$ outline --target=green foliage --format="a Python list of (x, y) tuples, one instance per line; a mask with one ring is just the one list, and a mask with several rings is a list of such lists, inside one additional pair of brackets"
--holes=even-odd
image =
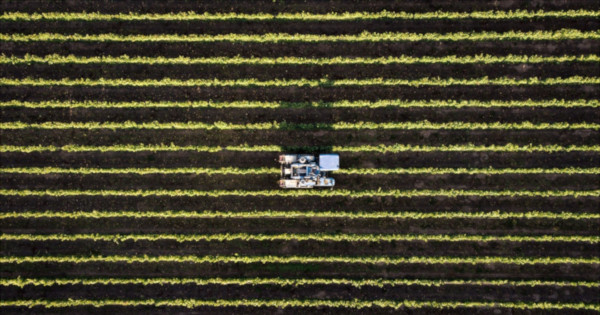
[(0, 122), (0, 129), (156, 129), (211, 130), (215, 129), (222, 130), (273, 130), (277, 129), (290, 130), (313, 130), (328, 129), (335, 130), (392, 129), (415, 130), (427, 129), (474, 130), (523, 130), (572, 129), (591, 129), (596, 130), (600, 129), (600, 124), (594, 123), (570, 123), (566, 122), (544, 123), (521, 122), (515, 123), (489, 122), (464, 122), (458, 121), (439, 123), (433, 123), (428, 121), (375, 123), (371, 122), (345, 122), (302, 124), (279, 122), (273, 122), (238, 124), (219, 121), (211, 123), (197, 122), (161, 122), (157, 121), (147, 122), (135, 122), (131, 121), (119, 122), (61, 122), (53, 121), (38, 123), (26, 123), (15, 121), (17, 122)]
[(188, 35), (172, 34), (141, 34), (125, 35), (108, 33), (98, 34), (76, 34), (42, 33), (26, 34), (6, 33), (0, 34), (0, 41), (25, 42), (59, 42), (72, 41), (95, 42), (124, 42), (128, 43), (145, 42), (187, 42), (191, 43), (198, 42), (246, 42), (269, 43), (294, 42), (381, 42), (404, 41), (464, 41), (468, 42), (475, 41), (550, 41), (588, 39), (600, 39), (600, 30), (582, 31), (575, 29), (561, 29), (550, 31), (543, 30), (531, 31), (516, 31), (512, 30), (504, 32), (485, 31), (479, 32), (429, 33), (417, 33), (397, 32), (379, 33), (365, 32), (358, 34), (326, 35), (318, 34), (292, 34), (282, 33), (248, 34), (237, 33), (212, 35), (204, 34), (192, 34)]
[(483, 108), (498, 108), (522, 107), (527, 108), (548, 107), (567, 108), (590, 107), (600, 107), (600, 100), (560, 100), (556, 99), (546, 100), (522, 100), (516, 101), (494, 100), (490, 101), (472, 100), (392, 100), (364, 101), (311, 102), (292, 103), (284, 102), (240, 101), (227, 102), (209, 101), (161, 102), (116, 102), (94, 101), (47, 101), (33, 102), (16, 100), (0, 102), (0, 107), (50, 108), (168, 108), (172, 107), (197, 108), (267, 108), (271, 109), (284, 108), (372, 108), (391, 107), (410, 108), (414, 107), (449, 108), (462, 108), (466, 107)]
[(90, 300), (80, 299), (58, 300), (18, 300), (0, 301), (0, 307), (26, 307), (30, 308), (37, 307), (47, 308), (90, 307), (124, 306), (131, 307), (149, 306), (158, 307), (181, 307), (186, 308), (211, 307), (265, 307), (288, 308), (332, 308), (355, 309), (388, 308), (397, 310), (402, 309), (445, 309), (468, 308), (488, 308), (492, 309), (502, 308), (524, 310), (587, 310), (600, 311), (600, 305), (596, 304), (549, 302), (478, 302), (472, 301), (466, 302), (454, 301), (448, 302), (424, 301), (358, 300), (299, 300), (295, 299), (277, 300), (208, 300), (186, 299), (174, 299), (170, 300), (160, 299), (130, 300)]
[(600, 77), (591, 77), (574, 76), (565, 78), (546, 78), (530, 77), (522, 79), (517, 79), (509, 77), (493, 78), (483, 77), (471, 79), (457, 78), (436, 78), (428, 77), (417, 79), (390, 79), (380, 78), (358, 79), (342, 79), (336, 80), (322, 79), (318, 80), (298, 79), (282, 80), (278, 79), (262, 81), (255, 79), (222, 80), (218, 79), (196, 79), (182, 80), (169, 78), (137, 80), (126, 78), (111, 79), (107, 78), (94, 79), (84, 78), (77, 79), (65, 78), (59, 80), (38, 78), (0, 78), (0, 85), (13, 86), (96, 86), (119, 87), (125, 86), (140, 87), (317, 87), (326, 88), (352, 86), (408, 86), (412, 87), (431, 86), (471, 86), (494, 85), (503, 86), (560, 85), (600, 84)]
[(174, 197), (212, 197), (235, 196), (269, 197), (273, 196), (294, 197), (312, 196), (317, 197), (345, 197), (350, 198), (373, 197), (463, 197), (467, 196), (478, 197), (570, 197), (574, 198), (587, 197), (600, 197), (600, 190), (587, 190), (583, 191), (565, 190), (541, 191), (513, 190), (462, 190), (458, 189), (422, 190), (399, 190), (395, 189), (387, 190), (346, 190), (342, 189), (332, 190), (213, 190), (209, 191), (193, 190), (166, 190), (162, 189), (154, 190), (26, 190), (0, 189), (0, 195), (9, 196), (49, 196), (56, 197), (79, 196), (108, 196), (137, 197), (163, 196)]
[(105, 256), (96, 255), (93, 256), (0, 256), (0, 264), (16, 264), (57, 263), (83, 264), (90, 263), (125, 263), (129, 264), (138, 263), (142, 264), (149, 263), (155, 264), (160, 263), (222, 264), (277, 264), (298, 263), (303, 264), (326, 263), (353, 264), (381, 264), (385, 265), (416, 264), (432, 265), (437, 264), (466, 264), (470, 265), (489, 264), (532, 265), (578, 264), (600, 265), (600, 258), (560, 257), (519, 257), (515, 256), (509, 257), (499, 256), (479, 257), (453, 257), (435, 256), (419, 257), (415, 256), (407, 257), (383, 256), (276, 256), (272, 255), (262, 256), (243, 256), (237, 255), (229, 256), (221, 255), (213, 256), (175, 255), (153, 256), (123, 256), (119, 255)]
[(158, 212), (121, 210), (123, 211), (104, 211), (92, 210), (90, 211), (36, 211), (4, 212), (0, 213), (0, 220), (13, 219), (92, 219), (125, 218), (145, 219), (156, 218), (173, 219), (177, 218), (190, 219), (239, 218), (246, 218), (250, 219), (271, 217), (276, 218), (325, 218), (360, 219), (387, 219), (410, 220), (445, 219), (480, 219), (493, 220), (516, 219), (583, 220), (600, 220), (600, 214), (594, 213), (562, 212), (557, 213), (553, 212), (532, 211), (526, 212), (504, 212), (500, 211), (480, 212), (396, 212), (374, 211), (369, 212), (363, 211), (350, 212), (340, 211), (297, 211), (293, 210), (283, 211), (261, 210), (241, 212), (219, 211), (188, 211), (166, 210)]
[[(70, 152), (142, 152), (146, 151), (157, 152), (191, 151), (215, 153), (225, 151), (250, 152), (282, 152), (291, 149), (275, 145), (257, 145), (251, 146), (247, 145), (225, 146), (180, 146), (173, 144), (119, 144), (121, 145), (98, 146), (76, 145), (53, 146), (49, 145), (22, 146), (0, 145), (0, 152), (19, 152), (23, 153), (40, 152), (55, 152), (59, 151)], [(333, 146), (329, 149), (335, 152), (372, 152), (387, 153), (410, 152), (524, 152), (578, 152), (583, 151), (600, 152), (600, 145), (569, 146), (555, 145), (518, 145), (514, 144), (496, 145), (477, 145), (471, 144), (428, 146), (398, 144), (387, 145), (379, 145), (343, 146)], [(305, 151), (319, 151), (322, 147), (296, 147)]]
[(174, 12), (165, 14), (149, 13), (137, 13), (131, 12), (127, 13), (109, 14), (94, 12), (48, 12), (38, 13), (16, 12), (4, 12), (0, 17), (0, 21), (129, 21), (229, 21), (233, 20), (246, 21), (307, 21), (349, 21), (398, 19), (413, 20), (445, 20), (468, 19), (503, 20), (534, 19), (545, 18), (575, 18), (596, 17), (600, 16), (600, 11), (579, 9), (575, 10), (546, 11), (542, 10), (533, 11), (527, 10), (503, 11), (490, 11), (454, 12), (443, 11), (421, 12), (396, 12), (390, 11), (368, 12), (352, 12), (317, 14), (308, 12), (281, 12), (276, 14), (260, 13), (251, 14), (234, 12), (228, 13), (220, 13)]
[[(159, 174), (186, 174), (231, 175), (272, 175), (279, 174), (280, 168), (237, 168), (233, 167), (215, 168), (197, 168), (193, 167), (179, 168), (71, 168), (49, 167), (8, 167), (6, 168), (0, 168), (0, 173), (37, 174), (41, 175), (48, 174), (80, 174), (84, 175), (97, 174), (134, 174), (138, 175)], [(410, 174), (437, 175), (456, 174), (477, 175), (481, 174), (490, 175), (515, 174), (600, 174), (600, 168), (578, 168), (574, 167), (560, 168), (524, 168), (520, 169), (504, 168), (433, 168), (397, 168), (393, 169), (381, 168), (344, 168), (335, 172), (339, 174), (369, 175), (390, 174)]]
[(287, 56), (283, 57), (222, 57), (194, 58), (182, 56), (176, 57), (148, 56), (95, 56), (89, 57), (85, 56), (63, 55), (51, 54), (53, 55), (39, 56), (26, 54), (25, 56), (12, 56), (0, 55), (0, 64), (24, 65), (39, 64), (136, 64), (159, 65), (191, 65), (208, 64), (231, 65), (359, 65), (367, 64), (372, 65), (405, 64), (469, 64), (526, 63), (531, 64), (544, 63), (591, 62), (595, 63), (600, 62), (600, 57), (593, 54), (589, 55), (573, 56), (568, 55), (558, 56), (524, 55), (510, 55), (504, 56), (486, 55), (462, 56), (452, 55), (439, 57), (431, 56), (414, 56), (406, 55), (371, 58), (367, 57), (349, 57), (311, 58)]
[(73, 285), (83, 285), (87, 286), (100, 285), (193, 285), (203, 286), (207, 285), (240, 286), (274, 285), (284, 287), (297, 287), (313, 285), (343, 285), (352, 286), (357, 288), (370, 287), (409, 286), (439, 287), (449, 285), (494, 286), (539, 287), (543, 286), (564, 287), (595, 287), (600, 286), (600, 282), (571, 281), (513, 280), (440, 280), (418, 279), (362, 279), (324, 278), (298, 278), (294, 279), (284, 278), (57, 278), (50, 279), (36, 278), (1, 278), (0, 286), (14, 286), (22, 288), (28, 286), (40, 286), (47, 287)]
[(245, 241), (306, 241), (329, 242), (388, 242), (411, 241), (434, 242), (565, 242), (600, 243), (600, 236), (541, 235), (533, 236), (518, 236), (508, 235), (504, 236), (488, 235), (454, 235), (444, 234), (440, 235), (426, 234), (329, 234), (322, 233), (298, 234), (285, 233), (279, 234), (222, 233), (218, 234), (7, 234), (0, 234), (0, 241), (34, 241), (38, 242), (51, 241), (71, 242), (78, 241), (111, 242), (119, 243), (131, 241), (175, 241), (180, 243), (205, 241), (212, 242)]

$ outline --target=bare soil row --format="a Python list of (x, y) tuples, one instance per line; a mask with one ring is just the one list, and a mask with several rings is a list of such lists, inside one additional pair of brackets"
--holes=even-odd
[(510, 100), (545, 99), (595, 99), (600, 97), (600, 86), (592, 84), (583, 84), (579, 85), (541, 85), (519, 86), (478, 85), (474, 86), (457, 85), (451, 86), (424, 86), (420, 87), (400, 86), (362, 86), (296, 87), (158, 87), (154, 86), (142, 87), (126, 86), (122, 87), (94, 86), (0, 86), (0, 101), (17, 100), (40, 101), (51, 100), (74, 100), (119, 101), (194, 101), (198, 100), (237, 101), (243, 100), (300, 102), (305, 101), (371, 100), (388, 99), (403, 99), (412, 100), (435, 99), (469, 99), (492, 100), (502, 99)]
[(596, 9), (600, 6), (596, 3), (584, 0), (560, 1), (515, 2), (510, 0), (494, 1), (480, 1), (470, 0), (457, 2), (448, 0), (439, 0), (426, 3), (419, 2), (399, 1), (394, 2), (379, 0), (366, 2), (360, 1), (343, 1), (339, 0), (325, 1), (312, 0), (308, 1), (291, 0), (284, 3), (268, 1), (241, 1), (229, 0), (214, 2), (179, 1), (175, 6), (170, 2), (151, 0), (138, 1), (100, 2), (86, 0), (74, 2), (70, 1), (41, 2), (30, 0), (22, 1), (5, 1), (0, 4), (0, 9), (8, 11), (41, 12), (82, 12), (80, 11), (111, 13), (129, 12), (160, 13), (198, 11), (196, 12), (229, 12), (258, 13), (297, 12), (305, 12), (321, 13), (357, 11), (375, 12), (383, 10), (394, 11), (423, 12), (439, 10), (454, 11), (499, 10), (514, 10), (518, 9), (539, 10), (564, 10), (585, 8), (591, 10)]
[(455, 121), (474, 122), (498, 122), (507, 123), (528, 121), (533, 123), (556, 122), (581, 123), (600, 123), (600, 117), (597, 108), (589, 107), (566, 108), (558, 107), (512, 107), (492, 108), (470, 107), (455, 108), (447, 107), (412, 107), (408, 108), (396, 107), (366, 108), (349, 107), (339, 108), (328, 107), (327, 103), (318, 103), (319, 107), (294, 108), (298, 103), (284, 103), (277, 108), (203, 108), (181, 107), (157, 108), (148, 107), (134, 108), (32, 108), (5, 106), (0, 107), (0, 121), (5, 122), (19, 121), (26, 123), (39, 123), (49, 121), (72, 122), (100, 121), (109, 122), (122, 122), (126, 121), (145, 122), (157, 121), (162, 122), (210, 122), (223, 121), (240, 124), (277, 121), (291, 123), (314, 123), (325, 124), (335, 122), (405, 122), (426, 120), (434, 123)]
[(356, 278), (360, 277), (395, 278), (414, 278), (437, 279), (444, 278), (485, 279), (517, 279), (521, 280), (530, 279), (542, 280), (599, 281), (600, 265), (586, 264), (521, 265), (511, 264), (479, 264), (475, 266), (468, 264), (436, 264), (432, 265), (420, 264), (377, 265), (369, 264), (315, 263), (271, 263), (229, 264), (225, 263), (205, 264), (177, 263), (87, 263), (83, 264), (67, 263), (22, 263), (20, 264), (2, 264), (0, 273), (1, 277), (15, 277), (19, 275), (23, 277), (70, 277), (75, 276), (86, 277), (109, 276), (146, 277), (158, 276), (165, 277), (267, 277), (339, 277)]
[(464, 197), (358, 197), (354, 198), (341, 196), (327, 197), (301, 196), (297, 197), (274, 196), (270, 197), (248, 196), (192, 197), (149, 196), (145, 197), (107, 196), (64, 196), (60, 197), (42, 196), (10, 196), (2, 195), (3, 211), (46, 210), (71, 211), (108, 210), (170, 210), (183, 210), (198, 211), (205, 210), (228, 211), (278, 210), (283, 211), (291, 210), (308, 211), (347, 211), (351, 209), (358, 211), (411, 211), (428, 212), (461, 211), (473, 212), (503, 210), (516, 212), (539, 211), (562, 212), (569, 211), (598, 213), (600, 206), (600, 197), (591, 196), (587, 197), (487, 197), (468, 196)]
[(137, 80), (160, 79), (167, 78), (184, 80), (201, 78), (210, 79), (227, 79), (254, 78), (260, 80), (287, 79), (316, 79), (327, 78), (331, 80), (350, 78), (390, 78), (419, 79), (425, 77), (456, 78), (478, 78), (486, 76), (492, 78), (508, 77), (522, 79), (533, 77), (544, 78), (548, 77), (595, 76), (600, 72), (600, 65), (596, 63), (579, 63), (575, 62), (555, 64), (550, 63), (532, 64), (463, 64), (459, 65), (439, 64), (402, 65), (398, 64), (376, 65), (363, 64), (345, 65), (188, 65), (154, 65), (108, 64), (76, 64), (54, 65), (35, 64), (31, 65), (3, 65), (0, 69), (0, 76), (10, 78), (17, 78), (38, 77), (47, 79), (80, 78), (98, 79), (103, 78), (128, 78)]
[[(172, 174), (168, 175), (106, 174), (83, 175), (79, 174), (50, 174), (44, 175), (11, 173), (13, 174), (0, 174), (0, 181), (2, 189), (36, 190), (63, 189), (99, 190), (108, 188), (116, 190), (144, 189), (148, 190), (159, 189), (234, 190), (238, 189), (247, 190), (267, 190), (275, 188), (280, 174), (244, 175)], [(471, 175), (432, 175), (424, 174), (416, 175), (398, 174), (376, 175), (359, 175), (335, 174), (336, 186), (341, 189), (365, 190), (369, 189), (388, 188), (409, 190), (414, 189), (469, 189), (492, 190), (587, 190), (600, 189), (600, 182), (597, 181), (598, 175), (592, 174), (533, 174)]]
[[(530, 219), (520, 218), (497, 219), (455, 218), (442, 219), (438, 218), (424, 219), (364, 218), (356, 219), (339, 217), (299, 218), (270, 217), (244, 218), (110, 218), (92, 219), (88, 218), (68, 219), (55, 217), (32, 219), (14, 218), (1, 220), (4, 233), (141, 233), (196, 233), (345, 233), (398, 234), (439, 234), (498, 235), (571, 235), (596, 236), (600, 221), (591, 219), (587, 220), (537, 218)], [(73, 208), (63, 208), (67, 212)]]
[(482, 256), (503, 256), (512, 257), (516, 256), (533, 257), (568, 257), (591, 258), (595, 257), (600, 249), (600, 245), (565, 242), (527, 242), (521, 243), (499, 242), (445, 242), (431, 241), (427, 242), (413, 241), (371, 242), (326, 242), (304, 241), (259, 241), (193, 242), (179, 243), (171, 241), (104, 242), (82, 241), (69, 242), (51, 241), (4, 241), (0, 253), (4, 256), (85, 255), (238, 255), (321, 256), (347, 256), (350, 252), (352, 256), (446, 256), (459, 257)]
[(27, 54), (42, 55), (52, 54), (90, 56), (106, 55), (113, 56), (127, 55), (132, 56), (152, 56), (175, 57), (181, 56), (198, 57), (231, 56), (256, 57), (269, 57), (292, 56), (317, 58), (322, 57), (347, 56), (378, 57), (406, 55), (417, 56), (475, 55), (486, 54), (504, 56), (509, 54), (524, 55), (539, 55), (548, 56), (596, 54), (600, 48), (600, 41), (591, 39), (583, 40), (539, 41), (499, 41), (453, 42), (449, 41), (413, 42), (332, 42), (310, 43), (245, 43), (225, 42), (203, 43), (143, 42), (132, 43), (120, 42), (0, 42), (0, 53), (8, 55), (23, 55)]
[(397, 19), (362, 21), (263, 21), (232, 20), (216, 21), (69, 21), (0, 21), (0, 29), (7, 33), (19, 33), (24, 34), (39, 33), (41, 29), (52, 33), (77, 34), (99, 34), (106, 33), (129, 34), (225, 34), (234, 33), (253, 34), (276, 33), (305, 34), (325, 34), (329, 35), (348, 34), (359, 34), (366, 31), (371, 32), (415, 32), (419, 33), (436, 32), (463, 32), (486, 31), (504, 32), (514, 30), (526, 31), (543, 30), (577, 29), (585, 31), (598, 29), (600, 25), (595, 18), (537, 18), (536, 19), (510, 20), (467, 19), (453, 20), (419, 20)]
[[(338, 307), (334, 308), (326, 307), (311, 308), (309, 307), (289, 307), (285, 308), (267, 307), (213, 307), (203, 306), (193, 308), (194, 312), (221, 315), (228, 315), (236, 313), (241, 314), (263, 314), (267, 312), (281, 314), (316, 314), (320, 315), (327, 314), (338, 314), (342, 312), (349, 315), (360, 315), (366, 312), (381, 314), (385, 314), (442, 315), (454, 314), (461, 315), (486, 315), (493, 311), (499, 314), (532, 314), (532, 310), (526, 310), (499, 308), (476, 308), (458, 307), (450, 309), (446, 308), (441, 309), (425, 307), (416, 309), (406, 308), (395, 309), (389, 308), (379, 308), (375, 307), (366, 309), (362, 309)], [(184, 313), (190, 312), (189, 308), (180, 307), (130, 306), (106, 306), (101, 308), (93, 307), (83, 307), (60, 308), (60, 314), (80, 314), (84, 313), (89, 314), (97, 313), (130, 314), (136, 315), (141, 313), (145, 314)], [(40, 307), (34, 307), (30, 308), (22, 307), (7, 307), (3, 308), (4, 314), (51, 314), (56, 313)], [(564, 309), (556, 310), (548, 309), (543, 312), (549, 315), (595, 314), (595, 311)]]
[(537, 302), (541, 301), (569, 303), (599, 303), (600, 289), (585, 287), (567, 287), (545, 286), (526, 287), (505, 285), (501, 286), (451, 285), (436, 286), (404, 285), (378, 287), (374, 286), (366, 286), (359, 288), (347, 285), (306, 285), (295, 287), (268, 285), (254, 285), (250, 286), (230, 285), (164, 285), (72, 285), (56, 287), (28, 287), (24, 289), (12, 287), (3, 288), (3, 298), (7, 300), (16, 299), (55, 299), (59, 300), (72, 298), (91, 299), (137, 299), (141, 297), (150, 298), (191, 298), (212, 300), (221, 299), (345, 299), (379, 300), (377, 299), (394, 300), (477, 301), (528, 301)]
[[(278, 152), (246, 152), (226, 151), (215, 153), (185, 151), (175, 152), (105, 152), (101, 154), (97, 152), (35, 152), (29, 153), (7, 152), (0, 155), (0, 164), (5, 167), (52, 166), (69, 168), (90, 167), (112, 168), (131, 167), (141, 168), (146, 167), (164, 167), (168, 168), (185, 167), (235, 167), (246, 168), (277, 167), (277, 160)], [(366, 152), (344, 152), (341, 167), (346, 168), (399, 168), (422, 167), (455, 168), (551, 168), (580, 167), (584, 168), (597, 167), (600, 163), (600, 155), (596, 152), (556, 152), (552, 153), (540, 152), (413, 152), (388, 153)], [(322, 146), (319, 151), (303, 150), (303, 152), (321, 153), (331, 151)], [(300, 152), (290, 149), (285, 152)]]
[(137, 129), (114, 130), (108, 129), (52, 129), (48, 130), (32, 129), (19, 129), (17, 130), (3, 130), (2, 134), (5, 138), (4, 145), (54, 145), (58, 146), (74, 144), (96, 146), (126, 144), (155, 144), (172, 143), (176, 145), (201, 145), (216, 146), (239, 145), (275, 145), (286, 146), (292, 144), (300, 147), (346, 145), (391, 145), (399, 143), (418, 146), (435, 145), (449, 145), (471, 143), (477, 145), (503, 145), (509, 143), (524, 145), (534, 144), (588, 145), (596, 145), (600, 136), (600, 132), (588, 129), (576, 130), (474, 130), (467, 129), (459, 130), (319, 130), (308, 131), (288, 130), (167, 130)]

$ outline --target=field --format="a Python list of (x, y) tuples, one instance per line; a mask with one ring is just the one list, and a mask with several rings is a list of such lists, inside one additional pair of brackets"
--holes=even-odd
[[(579, 0), (563, 1), (284, 1), (1, 1), (0, 6), (0, 311), (4, 313), (146, 313), (161, 312), (258, 313), (343, 313), (575, 314), (600, 312), (600, 2)], [(342, 169), (333, 175), (337, 184), (333, 190), (279, 190), (277, 155), (283, 152), (340, 153)]]

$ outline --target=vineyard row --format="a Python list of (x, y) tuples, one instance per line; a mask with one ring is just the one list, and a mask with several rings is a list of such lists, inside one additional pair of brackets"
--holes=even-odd
[(499, 211), (483, 212), (439, 212), (435, 213), (417, 212), (355, 212), (333, 211), (273, 211), (269, 210), (263, 211), (234, 212), (222, 211), (182, 211), (166, 210), (158, 212), (140, 211), (104, 211), (93, 210), (89, 211), (39, 211), (5, 212), (0, 213), (0, 220), (9, 219), (97, 219), (124, 218), (149, 219), (157, 218), (162, 219), (173, 219), (177, 218), (190, 219), (241, 218), (251, 219), (256, 218), (333, 218), (356, 219), (405, 219), (414, 220), (437, 219), (540, 219), (567, 220), (600, 220), (600, 214), (595, 213), (563, 212), (558, 213), (537, 211), (523, 212), (503, 212)]
[(296, 34), (278, 33), (256, 34), (229, 34), (209, 35), (201, 34), (183, 35), (179, 34), (129, 35), (122, 35), (109, 33), (99, 34), (71, 34), (49, 33), (24, 34), (6, 33), (0, 34), (0, 41), (27, 42), (51, 41), (56, 42), (74, 41), (93, 42), (185, 42), (193, 43), (206, 42), (245, 42), (268, 43), (293, 42), (382, 42), (405, 41), (554, 41), (565, 40), (600, 39), (600, 31), (582, 31), (575, 29), (563, 29), (554, 31), (539, 30), (535, 31), (520, 31), (494, 32), (487, 31), (477, 32), (431, 33), (402, 33), (398, 32), (380, 33), (364, 32), (360, 34), (329, 35), (311, 34)]
[(427, 265), (440, 264), (468, 264), (472, 265), (483, 264), (542, 265), (567, 264), (580, 264), (595, 265), (600, 264), (600, 257), (587, 258), (571, 257), (505, 257), (501, 256), (475, 257), (442, 257), (438, 256), (420, 257), (360, 256), (276, 256), (272, 255), (264, 256), (245, 256), (235, 255), (231, 256), (219, 255), (212, 256), (176, 255), (152, 256), (122, 256), (118, 255), (104, 256), (97, 255), (93, 256), (0, 256), (0, 264), (49, 263), (71, 263), (75, 264), (98, 263), (179, 263), (208, 264), (279, 264), (300, 263), (304, 264), (317, 263), (369, 264), (397, 265), (402, 264), (423, 264)]
[(26, 123), (18, 122), (0, 122), (0, 129), (101, 129), (154, 129), (159, 130), (172, 129), (195, 130), (272, 130), (276, 129), (285, 130), (358, 130), (388, 129), (419, 130), (427, 129), (432, 130), (552, 130), (579, 129), (587, 129), (596, 130), (600, 129), (600, 124), (594, 123), (569, 123), (565, 122), (551, 123), (533, 123), (528, 121), (515, 123), (492, 122), (488, 123), (460, 122), (460, 121), (440, 123), (434, 123), (427, 121), (374, 123), (370, 122), (301, 123), (271, 122), (238, 124), (221, 121), (211, 123), (195, 122), (160, 122), (156, 121), (139, 123), (131, 121), (119, 122), (60, 122), (52, 121), (40, 123)]
[(22, 278), (0, 278), (0, 285), (5, 287), (14, 286), (22, 288), (28, 286), (42, 286), (46, 287), (72, 285), (83, 285), (87, 286), (100, 285), (194, 285), (202, 286), (207, 285), (234, 285), (241, 286), (274, 285), (284, 287), (294, 287), (314, 285), (344, 285), (358, 288), (367, 287), (402, 286), (416, 286), (437, 287), (449, 285), (488, 286), (506, 286), (529, 287), (547, 286), (564, 287), (585, 287), (592, 288), (600, 286), (600, 282), (578, 281), (554, 281), (532, 280), (441, 280), (419, 279), (358, 279), (330, 278), (306, 278), (300, 279), (278, 278), (55, 278), (51, 279), (37, 278)]
[(600, 100), (589, 99), (567, 100), (560, 99), (511, 101), (497, 100), (490, 101), (472, 100), (418, 100), (414, 101), (389, 99), (391, 100), (365, 101), (310, 102), (299, 102), (295, 103), (287, 102), (239, 101), (228, 102), (210, 101), (164, 102), (115, 102), (93, 101), (49, 101), (33, 102), (16, 100), (0, 102), (0, 107), (51, 108), (168, 108), (182, 107), (187, 108), (306, 108), (377, 108), (384, 107), (417, 108), (424, 107), (441, 108), (445, 107), (454, 108), (475, 107), (479, 108), (544, 107), (575, 108), (582, 107), (600, 107)]
[(587, 62), (595, 63), (600, 62), (600, 56), (593, 54), (576, 56), (572, 55), (554, 56), (526, 55), (515, 55), (497, 56), (484, 54), (469, 56), (462, 56), (452, 55), (440, 57), (430, 56), (417, 57), (408, 55), (371, 58), (359, 57), (344, 57), (322, 58), (284, 57), (271, 58), (267, 57), (223, 57), (195, 58), (182, 56), (170, 58), (161, 56), (157, 57), (133, 56), (122, 55), (117, 57), (113, 56), (98, 56), (90, 57), (70, 55), (61, 55), (55, 54), (43, 56), (30, 55), (20, 56), (7, 56), (3, 54), (0, 57), (0, 64), (25, 65), (36, 64), (133, 64), (162, 65), (195, 65), (208, 64), (231, 65), (348, 65), (374, 64), (378, 65), (399, 64), (487, 64), (506, 63), (510, 64), (523, 63), (533, 64), (542, 63), (559, 63), (576, 62), (580, 63)]
[(181, 12), (165, 14), (139, 13), (134, 12), (114, 14), (106, 14), (94, 12), (50, 12), (38, 13), (16, 12), (6, 12), (0, 15), (0, 21), (229, 21), (233, 20), (248, 21), (348, 21), (401, 19), (406, 20), (451, 20), (470, 19), (503, 20), (550, 18), (584, 18), (600, 16), (600, 11), (580, 9), (578, 10), (550, 11), (539, 10), (489, 11), (455, 12), (444, 11), (422, 12), (417, 13), (385, 11), (375, 12), (353, 12), (318, 14), (306, 12), (289, 13), (285, 12), (274, 14), (265, 13), (251, 14), (233, 12), (229, 13), (213, 13)]
[(59, 151), (70, 152), (138, 152), (149, 151), (153, 152), (164, 151), (190, 151), (214, 153), (226, 151), (247, 152), (283, 152), (293, 150), (318, 151), (323, 149), (338, 152), (374, 152), (387, 153), (410, 152), (523, 152), (580, 152), (585, 151), (600, 152), (600, 145), (585, 146), (537, 145), (517, 145), (513, 144), (499, 145), (490, 145), (486, 146), (469, 144), (459, 145), (425, 146), (406, 145), (402, 144), (386, 145), (339, 146), (323, 147), (286, 147), (275, 145), (250, 146), (246, 145), (228, 146), (180, 146), (173, 144), (159, 144), (155, 145), (137, 144), (130, 144), (126, 145), (96, 146), (75, 145), (55, 146), (22, 146), (0, 145), (0, 153), (13, 152), (27, 153), (36, 152), (55, 152)]
[(326, 197), (344, 197), (351, 198), (374, 197), (451, 197), (552, 197), (571, 197), (575, 198), (588, 197), (600, 197), (600, 190), (587, 190), (583, 191), (565, 190), (537, 191), (517, 190), (461, 190), (457, 189), (425, 190), (362, 190), (358, 191), (341, 189), (335, 190), (218, 190), (203, 191), (199, 190), (74, 190), (24, 190), (0, 189), (0, 196), (43, 196), (58, 197), (81, 196), (94, 196), (141, 197), (160, 196), (175, 197), (213, 197), (236, 196), (271, 197), (275, 196), (288, 197), (301, 197), (305, 196)]
[(408, 86), (412, 87), (431, 86), (477, 86), (484, 85), (513, 86), (583, 84), (600, 84), (600, 77), (592, 77), (573, 76), (564, 78), (559, 77), (553, 78), (545, 78), (531, 77), (523, 79), (518, 79), (509, 77), (493, 78), (483, 77), (471, 79), (428, 77), (417, 79), (390, 79), (380, 78), (358, 79), (341, 79), (337, 80), (323, 79), (319, 80), (299, 79), (280, 80), (280, 79), (262, 81), (255, 79), (222, 80), (218, 79), (196, 79), (182, 80), (169, 78), (137, 80), (126, 78), (111, 79), (107, 78), (94, 79), (84, 78), (73, 79), (65, 78), (57, 80), (40, 78), (0, 78), (0, 85), (11, 86), (97, 86), (120, 87), (124, 86), (141, 87), (321, 87), (319, 88), (354, 86)]
[(18, 300), (0, 301), (0, 307), (24, 307), (28, 308), (39, 307), (48, 308), (91, 307), (97, 308), (110, 306), (133, 307), (149, 306), (156, 307), (179, 307), (186, 308), (211, 307), (260, 307), (285, 308), (319, 308), (321, 312), (323, 308), (334, 308), (355, 309), (376, 308), (407, 309), (439, 309), (474, 308), (498, 308), (528, 310), (587, 310), (600, 311), (600, 305), (596, 304), (574, 303), (530, 302), (460, 302), (410, 301), (406, 300), (402, 301), (380, 300), (369, 301), (361, 300), (296, 300), (292, 299), (280, 300), (214, 300), (180, 299), (169, 300), (161, 299), (131, 300), (89, 300), (81, 299), (57, 300), (39, 300)]
[[(100, 174), (134, 174), (138, 175), (161, 174), (187, 174), (242, 175), (252, 175), (279, 174), (280, 169), (276, 168), (237, 168), (233, 167), (215, 168), (104, 168), (70, 168), (48, 167), (16, 167), (12, 168), (0, 168), (0, 174), (8, 174), (12, 173), (23, 174), (43, 175), (48, 174), (79, 174), (83, 175)], [(520, 168), (516, 169), (510, 168), (396, 168), (392, 169), (382, 168), (343, 168), (335, 172), (339, 174), (364, 175), (395, 174), (413, 174), (436, 175), (456, 174), (475, 175), (483, 174), (488, 175), (517, 174), (600, 174), (600, 168), (582, 168), (569, 167), (565, 168)]]
[(9, 234), (0, 234), (0, 241), (38, 241), (42, 242), (49, 241), (72, 242), (78, 241), (111, 242), (118, 243), (132, 241), (174, 241), (179, 243), (188, 242), (198, 242), (202, 241), (211, 242), (244, 241), (306, 241), (329, 242), (396, 242), (403, 241), (444, 242), (571, 242), (596, 244), (600, 242), (600, 236), (570, 236), (556, 235), (522, 236), (461, 235), (405, 234), (325, 234), (321, 233), (301, 234), (258, 234), (238, 233), (216, 234)]

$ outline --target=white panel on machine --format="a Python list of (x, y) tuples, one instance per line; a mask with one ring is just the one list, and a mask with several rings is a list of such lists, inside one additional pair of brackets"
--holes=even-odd
[(339, 170), (339, 155), (337, 154), (322, 154), (320, 155), (319, 156), (319, 165), (321, 170), (324, 171), (334, 171)]

